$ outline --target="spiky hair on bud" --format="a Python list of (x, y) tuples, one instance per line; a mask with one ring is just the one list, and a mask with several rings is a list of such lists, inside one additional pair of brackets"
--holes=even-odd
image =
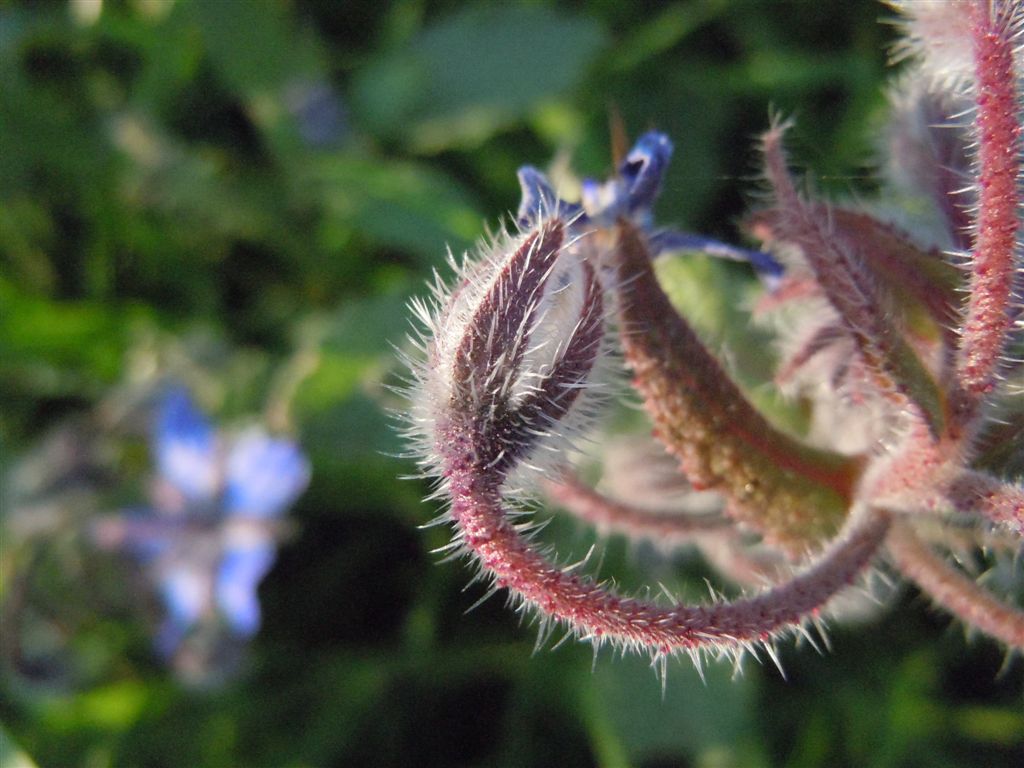
[(880, 151), (884, 160), (882, 167), (888, 182), (909, 204), (906, 208), (916, 211), (914, 216), (900, 209), (901, 224), (912, 224), (914, 237), (926, 245), (956, 253), (961, 260), (970, 247), (971, 211), (977, 203), (977, 191), (972, 182), (970, 151), (972, 100), (965, 94), (936, 89), (934, 85), (910, 72), (896, 79), (889, 90), (890, 115)]
[(923, 72), (934, 84), (947, 88), (961, 86), (974, 75), (970, 30), (973, 2), (969, 0), (943, 0), (939, 2), (921, 2), (917, 0), (887, 0), (887, 4), (900, 14), (896, 21), (902, 33), (892, 52), (893, 60), (916, 59)]
[(600, 387), (594, 384), (605, 336), (603, 286), (584, 236), (570, 236), (570, 222), (558, 216), (544, 216), (518, 235), (502, 232), (458, 262), (450, 259), (456, 277), (448, 284), (436, 274), (430, 298), (413, 300), (410, 306), (420, 326), (412, 342), (420, 355), (407, 359), (414, 376), (408, 392), (410, 406), (406, 430), (424, 474), (439, 479), (443, 490), (451, 451), (466, 447), (476, 463), (491, 471), (520, 478), (547, 468), (553, 458), (562, 455), (582, 435), (596, 408)]
[(1023, 50), (1018, 40), (1024, 25), (1024, 11), (1017, 0), (943, 0), (936, 2), (923, 2), (919, 0), (886, 0), (887, 4), (899, 13), (896, 22), (902, 33), (892, 51), (893, 60), (911, 59), (931, 86), (937, 89), (951, 91), (973, 87), (979, 74), (977, 66), (979, 35), (993, 35), (1015, 43), (1014, 58), (1020, 60)]

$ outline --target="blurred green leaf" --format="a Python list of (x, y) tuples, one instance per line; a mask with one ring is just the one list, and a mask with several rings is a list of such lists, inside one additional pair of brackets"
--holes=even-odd
[(752, 735), (754, 724), (751, 704), (756, 693), (753, 681), (744, 676), (735, 676), (728, 664), (711, 663), (704, 668), (704, 681), (687, 662), (670, 662), (664, 697), (650, 661), (642, 658), (628, 657), (598, 664), (594, 671), (593, 688), (588, 691), (589, 706), (601, 711), (602, 717), (618, 736), (630, 758), (637, 761), (653, 759), (660, 756), (684, 754), (694, 758), (711, 751), (724, 752), (731, 756), (731, 764), (756, 765), (751, 759)]
[(667, 51), (715, 17), (726, 11), (729, 5), (727, 0), (698, 0), (694, 2), (674, 2), (652, 18), (643, 20), (624, 40), (611, 51), (609, 69), (629, 71), (634, 69), (646, 59)]
[(282, 4), (265, 0), (249, 0), (245, 2), (205, 2), (201, 0), (192, 0), (184, 3), (204, 41), (206, 49), (227, 82), (239, 93), (246, 96), (262, 91), (281, 88), (291, 79), (318, 70), (316, 49), (311, 40), (304, 40), (297, 46), (297, 36), (291, 28), (292, 19), (288, 18)]
[(406, 297), (404, 293), (390, 293), (374, 297), (346, 302), (337, 312), (308, 320), (298, 335), (309, 343), (319, 346), (320, 361), (315, 371), (300, 387), (297, 402), (300, 412), (315, 412), (335, 406), (361, 390), (364, 394), (378, 388), (383, 371), (397, 363), (391, 345), (400, 345), (410, 328), (406, 313)]
[(1024, 744), (1024, 713), (1008, 711), (994, 707), (979, 706), (975, 707), (965, 707), (957, 711), (955, 719), (959, 729), (970, 739), (1008, 746)]
[(124, 680), (87, 691), (77, 696), (62, 699), (48, 710), (47, 716), (52, 727), (63, 730), (79, 728), (83, 726), (102, 730), (123, 731), (135, 722), (146, 705), (150, 689), (141, 680)]
[(435, 152), (449, 147), (474, 145), (548, 100), (560, 95), (578, 83), (605, 43), (605, 34), (593, 18), (568, 15), (540, 5), (523, 6), (483, 4), (468, 6), (427, 27), (401, 48), (388, 51), (356, 77), (352, 91), (353, 106), (368, 128), (383, 135), (401, 139), (417, 152)]
[(8, 734), (4, 728), (0, 725), (0, 768), (36, 768), (36, 763), (23, 751), (18, 746)]
[(484, 219), (471, 196), (454, 179), (427, 166), (379, 158), (357, 157), (339, 152), (319, 159), (310, 174), (322, 191), (327, 214), (322, 235), (327, 249), (345, 244), (344, 231), (352, 227), (378, 244), (403, 249), (420, 258), (425, 268), (442, 264), (447, 245), (458, 252), (480, 235)]
[(4, 387), (20, 381), (17, 386), (39, 394), (65, 393), (69, 390), (89, 391), (102, 383), (110, 384), (120, 372), (131, 330), (150, 315), (140, 306), (119, 307), (88, 301), (62, 302), (21, 295), (12, 284), (0, 279), (0, 369), (4, 374)]

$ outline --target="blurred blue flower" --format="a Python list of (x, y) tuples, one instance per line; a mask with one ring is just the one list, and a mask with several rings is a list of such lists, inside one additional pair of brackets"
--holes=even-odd
[(326, 149), (341, 143), (348, 131), (348, 119), (344, 105), (336, 91), (328, 82), (321, 80), (292, 82), (284, 91), (284, 103), (295, 121), (301, 138), (312, 149)]
[(310, 465), (298, 446), (290, 440), (271, 437), (258, 427), (230, 437), (214, 429), (184, 388), (173, 388), (162, 398), (154, 424), (151, 449), (156, 466), (151, 507), (127, 511), (101, 521), (95, 530), (100, 545), (128, 553), (140, 562), (160, 599), (166, 612), (155, 643), (163, 657), (172, 658), (192, 634), (223, 629), (237, 639), (248, 639), (260, 626), (259, 584), (274, 563), (281, 526), (279, 519), (306, 487), (310, 477)]
[(613, 227), (618, 219), (626, 217), (648, 234), (650, 252), (654, 255), (670, 251), (696, 251), (726, 259), (749, 262), (763, 279), (772, 284), (782, 273), (782, 267), (769, 253), (738, 247), (700, 235), (654, 226), (653, 207), (660, 193), (663, 179), (674, 149), (670, 139), (664, 134), (652, 131), (642, 135), (620, 164), (615, 175), (607, 181), (584, 179), (581, 186), (581, 199), (579, 203), (571, 203), (559, 198), (547, 177), (533, 166), (522, 166), (518, 172), (522, 198), (517, 214), (518, 222), (523, 229), (530, 227), (539, 216), (556, 213), (573, 220), (573, 227), (581, 232), (590, 227)]

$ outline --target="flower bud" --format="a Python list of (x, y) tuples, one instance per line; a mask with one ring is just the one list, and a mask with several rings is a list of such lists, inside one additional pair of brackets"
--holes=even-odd
[(520, 238), (503, 237), (478, 260), (465, 263), (455, 288), (445, 297), (439, 288), (436, 307), (417, 306), (417, 312), (427, 323), (426, 362), (417, 366), (412, 410), (413, 432), (418, 433), (423, 463), (435, 474), (446, 475), (450, 466), (467, 463), (504, 476), (531, 453), (544, 437), (565, 437), (566, 424), (575, 421), (579, 398), (597, 359), (603, 335), (602, 289), (595, 269), (583, 256), (576, 240), (566, 242), (567, 224), (558, 217), (540, 221)]

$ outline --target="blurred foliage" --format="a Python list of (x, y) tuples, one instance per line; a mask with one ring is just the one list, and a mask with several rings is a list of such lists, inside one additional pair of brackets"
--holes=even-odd
[[(969, 641), (912, 594), (898, 594), (885, 615), (833, 633), (833, 650), (785, 649), (786, 678), (752, 661), (735, 681), (730, 668), (671, 668), (665, 696), (645, 660), (599, 658), (593, 672), (590, 648), (571, 644), (533, 655), (531, 630), (495, 598), (463, 616), (482, 590), (458, 563), (436, 567), (428, 551), (447, 542), (444, 529), (416, 530), (436, 512), (419, 500), (427, 488), (395, 477), (412, 472), (386, 411), (402, 406), (385, 385), (398, 383), (390, 344), (403, 344), (406, 301), (443, 262), (446, 244), (457, 254), (517, 204), (516, 167), (553, 161), (599, 177), (611, 169), (607, 115), (617, 109), (633, 134), (657, 126), (678, 144), (659, 211), (662, 220), (731, 240), (757, 170), (751, 142), (774, 108), (797, 117), (793, 154), (832, 195), (871, 191), (871, 126), (885, 103), (880, 91), (891, 28), (876, 21), (887, 12), (870, 0), (839, 3), (702, 0), (662, 3), (543, 1), (484, 5), (452, 0), (75, 1), (0, 4), (0, 469), (8, 468), (67, 417), (82, 415), (147, 366), (200, 384), (204, 399), (228, 416), (256, 412), (277, 392), (314, 464), (313, 485), (294, 511), (295, 531), (261, 590), (266, 618), (243, 675), (220, 689), (196, 690), (172, 681), (151, 654), (143, 628), (125, 605), (101, 596), (115, 565), (83, 563), (62, 529), (17, 548), (9, 531), (0, 550), (0, 597), (6, 599), (0, 766), (193, 766), (730, 766), (1011, 766), (1024, 762), (1021, 666), (985, 641)], [(766, 364), (738, 327), (749, 275), (740, 267), (695, 261), (666, 267), (681, 302), (696, 305), (702, 328), (733, 353), (740, 373), (757, 382)], [(18, 666), (10, 602), (48, 584), (64, 596), (80, 633), (31, 639), (78, 658), (77, 670), (37, 675)], [(701, 564), (661, 558), (613, 540), (605, 544), (604, 568), (627, 585), (645, 568), (679, 591), (700, 587)], [(582, 555), (594, 538), (556, 518), (546, 533)], [(49, 605), (53, 620), (68, 606)]]

